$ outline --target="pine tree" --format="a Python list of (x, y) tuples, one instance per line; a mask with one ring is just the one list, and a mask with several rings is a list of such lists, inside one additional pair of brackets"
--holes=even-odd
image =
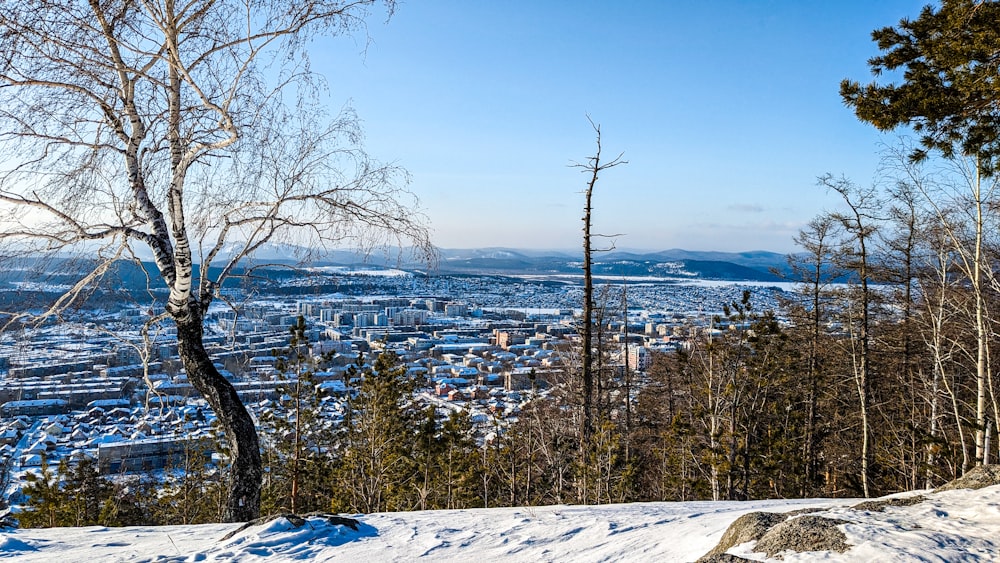
[(71, 468), (66, 463), (60, 463), (57, 477), (61, 480), (66, 504), (66, 509), (69, 522), (65, 522), (59, 525), (77, 526), (108, 525), (112, 523), (104, 520), (106, 516), (105, 505), (113, 499), (114, 488), (111, 483), (99, 474), (95, 463), (90, 458), (84, 458)]
[(71, 466), (66, 460), (61, 460), (54, 474), (44, 456), (39, 475), (29, 473), (24, 477), (28, 484), (22, 489), (27, 498), (25, 510), (19, 514), (19, 522), (23, 527), (104, 526), (144, 525), (160, 523), (156, 518), (155, 504), (158, 497), (157, 483), (149, 475), (124, 477), (113, 481), (101, 475), (92, 459), (86, 458)]
[(692, 404), (691, 367), (689, 355), (682, 349), (675, 352), (654, 352), (647, 374), (650, 380), (638, 395), (635, 417), (633, 444), (638, 486), (637, 500), (650, 501), (682, 501), (710, 498), (706, 483), (692, 453), (697, 451), (702, 438), (693, 431), (692, 418), (695, 411)]
[(0, 511), (4, 510), (9, 507), (9, 502), (6, 493), (11, 482), (12, 476), (11, 470), (13, 467), (14, 456), (9, 455), (0, 458)]
[(31, 528), (54, 527), (66, 525), (67, 519), (67, 496), (60, 485), (58, 474), (53, 473), (46, 456), (42, 455), (40, 474), (30, 472), (26, 473), (24, 478), (27, 483), (22, 490), (26, 497), (25, 508), (18, 516), (19, 523), (22, 527)]
[(443, 422), (438, 421), (436, 409), (432, 406), (424, 409), (411, 456), (416, 470), (412, 485), (416, 495), (413, 501), (414, 507), (421, 510), (436, 509), (455, 509), (482, 506), (484, 502), (481, 495), (482, 469), (482, 458), (473, 435), (474, 429), (466, 410), (453, 410)]
[(349, 399), (343, 422), (339, 428), (336, 444), (340, 454), (334, 469), (331, 508), (336, 511), (363, 512), (375, 512), (410, 509), (414, 480), (417, 474), (412, 456), (413, 439), (417, 434), (417, 410), (413, 403), (412, 394), (414, 387), (394, 353), (384, 352), (377, 357), (374, 368), (364, 366), (362, 356), (348, 372), (350, 377), (361, 376), (361, 382), (356, 394)]
[(452, 412), (441, 427), (440, 436), (439, 466), (441, 471), (441, 479), (444, 484), (444, 495), (440, 507), (446, 509), (456, 509), (483, 506), (477, 494), (477, 484), (481, 478), (482, 469), (476, 443), (473, 434), (473, 425), (466, 410)]
[(214, 450), (214, 444), (207, 440), (188, 443), (177, 463), (166, 468), (163, 482), (156, 496), (154, 519), (162, 525), (185, 525), (218, 522), (222, 517), (218, 504), (212, 501), (218, 494), (211, 494), (221, 487), (220, 475), (210, 467), (209, 453)]
[(440, 450), (438, 436), (437, 409), (433, 406), (428, 406), (423, 412), (423, 416), (419, 423), (416, 437), (414, 444), (413, 461), (415, 465), (416, 475), (413, 484), (416, 497), (415, 502), (416, 509), (427, 510), (439, 507), (437, 502), (438, 498), (437, 484), (439, 473), (438, 463)]
[(263, 451), (265, 477), (262, 489), (262, 513), (269, 514), (279, 512), (303, 513), (327, 508), (329, 503), (329, 490), (328, 475), (333, 464), (329, 446), (332, 440), (331, 420), (323, 416), (321, 396), (314, 378), (314, 371), (318, 360), (310, 354), (304, 317), (300, 316), (291, 328), (289, 348), (281, 354), (277, 365), (280, 376), (286, 383), (278, 389), (281, 394), (280, 402), (260, 417), (265, 436)]
[[(853, 108), (858, 118), (885, 132), (908, 125), (921, 135), (922, 148), (912, 152), (913, 160), (925, 159), (929, 151), (937, 151), (947, 158), (958, 156), (976, 157), (985, 176), (993, 176), (1000, 158), (1000, 114), (997, 110), (997, 89), (996, 78), (1000, 48), (1000, 2), (978, 0), (943, 0), (939, 6), (927, 5), (916, 19), (903, 19), (896, 27), (886, 27), (873, 31), (872, 37), (883, 54), (870, 59), (868, 63), (875, 77), (892, 72), (893, 80), (883, 85), (875, 81), (865, 84), (850, 80), (841, 81), (840, 93), (845, 103)], [(902, 80), (895, 78), (901, 72)]]

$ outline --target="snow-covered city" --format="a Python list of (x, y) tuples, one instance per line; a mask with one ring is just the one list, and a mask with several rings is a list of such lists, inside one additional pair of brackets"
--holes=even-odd
[[(312, 380), (322, 394), (324, 412), (333, 422), (343, 416), (343, 399), (357, 383), (349, 374), (360, 358), (363, 364), (384, 351), (393, 351), (412, 378), (421, 382), (414, 399), (444, 411), (468, 410), (482, 440), (506, 427), (527, 400), (548, 390), (550, 380), (560, 381), (575, 346), (580, 286), (572, 281), (554, 283), (493, 276), (446, 276), (430, 278), (396, 270), (372, 269), (285, 280), (279, 285), (296, 289), (294, 296), (229, 294), (243, 304), (235, 310), (222, 304), (209, 311), (205, 341), (217, 366), (258, 418), (262, 412), (285, 409), (284, 393), (298, 382), (295, 370), (275, 368), (290, 347), (290, 327), (302, 317)], [(178, 359), (175, 336), (168, 325), (141, 330), (150, 313), (139, 307), (116, 307), (111, 310), (79, 310), (69, 319), (0, 336), (0, 450), (15, 472), (36, 470), (41, 464), (92, 458), (105, 475), (127, 470), (162, 469), (194, 440), (214, 437), (214, 415), (186, 377)], [(761, 302), (773, 307), (782, 292), (777, 287), (680, 279), (620, 280), (602, 287), (618, 312), (606, 321), (614, 342), (613, 360), (642, 374), (651, 351), (677, 349), (693, 334), (711, 329), (712, 318), (749, 286)], [(380, 291), (381, 295), (310, 294), (310, 284), (327, 287), (331, 280), (356, 291)], [(627, 324), (620, 314), (621, 291), (626, 291), (630, 306)], [(16, 478), (9, 493), (18, 500)]]

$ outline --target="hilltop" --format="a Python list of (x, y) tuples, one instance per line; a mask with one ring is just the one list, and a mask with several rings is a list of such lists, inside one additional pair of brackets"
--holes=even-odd
[(239, 524), (154, 527), (104, 528), (99, 527), (16, 530), (0, 533), (0, 555), (27, 562), (124, 560), (135, 561), (414, 561), (695, 561), (714, 547), (733, 520), (752, 511), (785, 512), (815, 508), (810, 517), (835, 518), (846, 542), (847, 551), (784, 552), (783, 559), (753, 552), (753, 542), (735, 546), (729, 552), (750, 561), (968, 561), (993, 559), (1000, 550), (1000, 485), (976, 490), (964, 489), (896, 495), (879, 502), (842, 499), (780, 500), (737, 502), (644, 503), (596, 506), (558, 506), (393, 513), (353, 515), (354, 523), (333, 523), (318, 515), (299, 521), (282, 517), (241, 529)]
[[(698, 251), (673, 249), (660, 251), (619, 250), (595, 253), (593, 271), (595, 275), (614, 276), (654, 276), (749, 281), (779, 281), (788, 268), (786, 255), (767, 251), (730, 252)], [(317, 264), (356, 267), (368, 265), (426, 271), (433, 274), (570, 275), (582, 273), (582, 252), (565, 250), (533, 250), (496, 247), (475, 249), (439, 249), (439, 260), (428, 269), (427, 264), (412, 260), (406, 253), (382, 255), (364, 255), (351, 251), (335, 251), (323, 257)], [(279, 260), (290, 255), (287, 251), (274, 251), (260, 257)]]
[[(334, 251), (321, 256), (313, 255), (312, 250), (288, 245), (268, 245), (251, 262), (247, 262), (236, 268), (223, 288), (237, 288), (251, 282), (259, 287), (269, 284), (281, 285), (283, 280), (311, 275), (310, 291), (315, 292), (325, 286), (329, 291), (342, 291), (340, 279), (360, 273), (375, 274), (409, 274), (425, 277), (474, 276), (500, 276), (519, 277), (537, 282), (582, 283), (582, 263), (580, 253), (560, 250), (545, 251), (498, 248), (457, 250), (441, 249), (434, 265), (418, 261), (405, 251), (385, 254), (364, 254), (357, 251)], [(616, 251), (595, 254), (592, 270), (596, 278), (610, 281), (623, 279), (671, 281), (780, 282), (788, 272), (787, 255), (765, 251), (754, 251), (737, 253), (692, 251), (674, 249), (656, 252), (634, 251)], [(86, 259), (24, 257), (7, 265), (0, 274), (0, 303), (27, 303), (66, 291), (94, 266)], [(138, 263), (121, 260), (110, 268), (92, 298), (125, 290), (138, 299), (145, 299), (150, 291), (163, 294), (166, 290), (155, 281), (149, 286), (149, 273), (157, 270), (151, 262)], [(212, 263), (209, 274), (216, 275), (219, 265)], [(252, 272), (252, 279), (240, 279)]]

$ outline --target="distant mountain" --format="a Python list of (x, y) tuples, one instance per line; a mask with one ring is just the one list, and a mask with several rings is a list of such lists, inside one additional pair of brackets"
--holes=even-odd
[[(628, 251), (615, 251), (607, 253), (594, 253), (593, 274), (608, 276), (665, 276), (725, 280), (778, 281), (783, 278), (772, 271), (787, 272), (786, 255), (764, 251), (753, 251), (738, 253), (692, 251), (674, 249), (656, 252)], [(578, 274), (582, 272), (582, 257), (580, 252), (556, 251), (528, 251), (504, 248), (465, 250), (441, 250), (441, 259), (437, 267), (438, 273), (544, 274)]]
[[(439, 249), (439, 260), (433, 266), (415, 260), (412, 253), (405, 250), (364, 254), (354, 250), (340, 250), (317, 255), (304, 248), (287, 245), (270, 245), (241, 266), (264, 266), (268, 264), (324, 266), (335, 266), (349, 269), (394, 268), (443, 275), (454, 274), (471, 275), (484, 274), (507, 275), (582, 275), (582, 257), (579, 251), (553, 250), (526, 250), (506, 248), (460, 249)], [(779, 281), (788, 268), (785, 255), (766, 251), (752, 251), (736, 253), (694, 251), (673, 249), (653, 252), (626, 250), (594, 254), (593, 273), (600, 276), (669, 277), (737, 281)], [(75, 271), (84, 271), (88, 264), (58, 258), (46, 261), (27, 259), (17, 267), (13, 265), (0, 271), (0, 290), (10, 284), (40, 276), (49, 284), (72, 284), (79, 278)], [(122, 262), (108, 274), (120, 281), (123, 288), (144, 287), (147, 274), (133, 264)], [(268, 277), (290, 275), (290, 271), (282, 267)], [(147, 263), (147, 271), (155, 273), (156, 267)], [(215, 262), (212, 269), (218, 268), (221, 262)]]
[[(266, 244), (254, 254), (253, 264), (307, 264), (318, 266), (341, 266), (351, 268), (383, 267), (436, 272), (440, 274), (496, 274), (507, 275), (526, 274), (539, 275), (578, 274), (582, 272), (582, 251), (561, 249), (543, 250), (494, 247), (471, 249), (439, 249), (439, 260), (432, 266), (415, 260), (409, 249), (370, 252), (348, 249), (319, 253), (303, 247), (287, 244)], [(664, 276), (727, 280), (777, 281), (782, 278), (772, 272), (788, 273), (786, 255), (760, 250), (741, 252), (695, 251), (679, 249), (652, 251), (622, 249), (594, 255), (594, 273), (606, 276)], [(237, 243), (219, 253), (216, 266), (240, 249)]]
[(782, 277), (768, 270), (749, 267), (724, 261), (712, 260), (683, 260), (685, 269), (695, 273), (700, 278), (719, 280), (746, 281), (781, 281)]
[(665, 260), (685, 260), (704, 261), (727, 262), (754, 269), (764, 270), (777, 269), (781, 271), (787, 269), (787, 254), (783, 254), (767, 251), (758, 250), (735, 253), (731, 252), (705, 251), (690, 251), (679, 249), (670, 249), (653, 254)]

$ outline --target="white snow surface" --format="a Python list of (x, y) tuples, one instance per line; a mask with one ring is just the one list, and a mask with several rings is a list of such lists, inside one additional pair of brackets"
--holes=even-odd
[[(845, 553), (813, 552), (781, 554), (784, 562), (805, 561), (955, 562), (1000, 560), (1000, 485), (979, 490), (960, 490), (937, 493), (924, 492), (928, 500), (910, 507), (890, 507), (878, 513), (848, 509), (857, 500), (823, 499), (782, 501), (647, 503), (595, 506), (560, 506), (390, 513), (353, 515), (360, 523), (357, 530), (330, 523), (322, 517), (310, 517), (301, 528), (282, 518), (250, 527), (223, 541), (222, 537), (241, 526), (237, 524), (156, 527), (24, 529), (0, 533), (0, 559), (29, 562), (124, 561), (194, 562), (199, 561), (347, 561), (359, 563), (416, 561), (517, 562), (694, 561), (715, 546), (728, 525), (740, 515), (752, 511), (784, 512), (811, 506), (824, 509), (816, 514), (849, 521), (840, 527), (853, 547)], [(752, 560), (769, 561), (762, 553), (753, 553), (753, 542), (733, 548), (730, 552)]]

